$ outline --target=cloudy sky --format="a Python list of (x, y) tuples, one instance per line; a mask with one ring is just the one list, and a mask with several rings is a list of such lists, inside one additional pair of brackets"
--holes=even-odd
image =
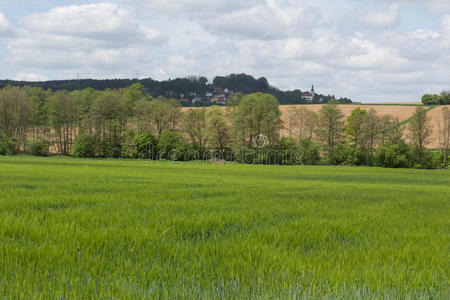
[(204, 75), (211, 79), (216, 75), (245, 72), (256, 77), (265, 76), (271, 84), (283, 89), (307, 89), (314, 83), (318, 92), (348, 97), (358, 101), (419, 101), (422, 94), (450, 89), (450, 0), (444, 0), (180, 0), (107, 0), (103, 1), (65, 0), (0, 0), (0, 79), (34, 80), (80, 78), (145, 78), (164, 79), (194, 75)]

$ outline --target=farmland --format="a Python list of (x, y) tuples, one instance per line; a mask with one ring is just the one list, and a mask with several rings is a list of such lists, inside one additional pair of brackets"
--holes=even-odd
[[(366, 110), (374, 109), (379, 115), (385, 115), (389, 114), (395, 118), (399, 118), (400, 122), (406, 121), (413, 116), (414, 113), (417, 106), (412, 103), (402, 105), (402, 103), (393, 103), (389, 104), (372, 104), (374, 105), (367, 104), (357, 105), (359, 104), (345, 105), (341, 105), (339, 106), (342, 111), (347, 118), (353, 110), (359, 107)], [(436, 149), (439, 148), (439, 138), (438, 125), (440, 118), (440, 114), (444, 106), (440, 106), (430, 110), (428, 114), (431, 116), (431, 123), (433, 127), (432, 139), (428, 147), (432, 149)], [(297, 105), (294, 107), (304, 107), (313, 111), (318, 112), (322, 107), (322, 105)], [(291, 106), (279, 106), (283, 114), (282, 118), (285, 120), (287, 115), (287, 112)], [(404, 134), (408, 135), (407, 130)]]
[(0, 157), (0, 297), (6, 299), (45, 298), (69, 299), (102, 298), (144, 299), (149, 298), (307, 298), (316, 297), (343, 298), (445, 298), (449, 295), (450, 172), (408, 169), (396, 170), (358, 167), (268, 166), (229, 164), (151, 162), (124, 160), (87, 160), (68, 158), (35, 158), (24, 156)]
[[(340, 108), (345, 116), (348, 117), (354, 109), (359, 108), (366, 110), (374, 109), (379, 115), (386, 115), (388, 114), (398, 119), (402, 122), (407, 122), (413, 115), (417, 106), (420, 106), (420, 103), (382, 103), (378, 104), (353, 104), (339, 105)], [(444, 106), (438, 106), (438, 107), (431, 109), (428, 114), (431, 118), (431, 122), (433, 129), (431, 142), (428, 146), (428, 148), (433, 149), (439, 148), (439, 136), (438, 125), (440, 118), (440, 114)], [(323, 106), (319, 104), (314, 104), (312, 105), (281, 105), (280, 108), (282, 115), (282, 119), (285, 123), (287, 120), (288, 112), (290, 108), (294, 107), (298, 108), (303, 107), (318, 113)], [(281, 134), (285, 136), (288, 134), (286, 130), (282, 130)], [(182, 110), (187, 111), (193, 108), (185, 108)], [(404, 136), (408, 135), (407, 129)]]

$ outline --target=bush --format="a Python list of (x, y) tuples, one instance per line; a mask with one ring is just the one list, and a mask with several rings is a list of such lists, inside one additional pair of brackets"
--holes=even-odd
[(43, 157), (48, 156), (50, 155), (49, 148), (49, 143), (43, 140), (35, 140), (37, 141), (32, 141), (29, 145), (28, 153), (31, 155), (36, 156), (41, 156)]
[(188, 153), (193, 149), (189, 144), (185, 143), (184, 138), (181, 134), (173, 131), (163, 131), (160, 137), (158, 145), (159, 154), (160, 158), (163, 158), (171, 160), (181, 161), (190, 159), (185, 155), (192, 156)]
[(11, 139), (4, 134), (3, 134), (1, 135), (0, 136), (0, 155), (13, 155), (17, 154), (15, 148), (14, 144)]
[(72, 155), (76, 157), (94, 157), (96, 156), (96, 152), (97, 142), (94, 136), (86, 135), (82, 134), (84, 135), (79, 135), (76, 140), (73, 148)]
[[(251, 147), (241, 146), (235, 145), (233, 148), (233, 157), (234, 161), (241, 163), (248, 164), (253, 164), (258, 154), (258, 150)], [(261, 160), (261, 156), (256, 160)]]
[(123, 148), (121, 143), (115, 140), (109, 140), (111, 141), (107, 141), (105, 144), (104, 152), (106, 157), (117, 158), (121, 158), (122, 156), (122, 152)]
[(330, 164), (337, 165), (351, 165), (358, 166), (366, 164), (368, 160), (366, 152), (364, 150), (357, 148), (344, 144), (340, 144), (334, 152), (330, 159)]
[(423, 169), (436, 169), (440, 168), (441, 164), (441, 156), (440, 152), (435, 152), (428, 150), (426, 150), (422, 153), (420, 153), (420, 150), (414, 147), (411, 151), (411, 161), (413, 162), (413, 166), (414, 168)]
[(294, 159), (299, 161), (297, 162), (306, 165), (313, 165), (319, 162), (320, 160), (320, 153), (319, 146), (314, 143), (308, 139), (302, 139), (304, 140), (300, 140), (298, 150), (298, 156)]
[(389, 168), (409, 168), (411, 165), (411, 156), (410, 152), (411, 152), (410, 148), (404, 141), (400, 141), (399, 143), (386, 146), (380, 146), (375, 157), (376, 161), (376, 165)]
[(253, 148), (248, 150), (247, 153), (243, 153), (246, 163), (250, 163), (264, 165), (279, 165), (286, 164), (289, 160), (289, 155), (288, 149), (285, 149), (277, 147), (266, 146), (261, 148)]
[(157, 158), (157, 153), (158, 141), (156, 137), (151, 134), (139, 134), (141, 135), (136, 135), (134, 138), (134, 142), (136, 150), (135, 157), (143, 159), (143, 158), (148, 159), (156, 160)]

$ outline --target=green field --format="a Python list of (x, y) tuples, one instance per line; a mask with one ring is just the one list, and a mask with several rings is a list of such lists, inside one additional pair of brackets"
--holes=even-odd
[(0, 299), (68, 299), (243, 298), (283, 299), (300, 298), (410, 298), (443, 299), (449, 296), (450, 224), (450, 171), (401, 170), (349, 167), (252, 166), (235, 164), (185, 164), (111, 160), (82, 160), (67, 158), (37, 158), (0, 156)]

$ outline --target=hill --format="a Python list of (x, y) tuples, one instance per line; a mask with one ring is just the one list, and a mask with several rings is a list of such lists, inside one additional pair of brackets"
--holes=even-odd
[[(98, 90), (125, 88), (133, 84), (138, 83), (142, 84), (150, 95), (154, 97), (163, 96), (173, 98), (188, 100), (190, 101), (182, 101), (184, 106), (191, 106), (192, 100), (197, 99), (204, 100), (207, 95), (215, 92), (222, 93), (225, 89), (232, 93), (241, 93), (245, 94), (257, 92), (269, 93), (277, 97), (281, 104), (306, 104), (307, 102), (302, 99), (302, 91), (298, 89), (290, 91), (283, 91), (269, 84), (268, 80), (263, 77), (257, 79), (250, 75), (244, 74), (231, 74), (227, 76), (216, 76), (211, 83), (206, 77), (191, 76), (184, 78), (169, 79), (164, 81), (158, 81), (150, 78), (142, 79), (105, 79), (101, 80), (91, 79), (57, 80), (52, 81), (34, 82), (6, 80), (0, 80), (0, 89), (6, 86), (32, 86), (55, 91), (60, 90), (66, 90), (70, 91), (91, 88)], [(319, 93), (314, 96), (312, 103), (327, 103), (336, 96), (331, 95), (323, 95)], [(349, 98), (341, 98), (337, 100), (341, 103), (353, 103)], [(200, 105), (205, 106), (210, 105), (211, 101), (199, 101)], [(227, 92), (227, 97), (231, 94)]]

